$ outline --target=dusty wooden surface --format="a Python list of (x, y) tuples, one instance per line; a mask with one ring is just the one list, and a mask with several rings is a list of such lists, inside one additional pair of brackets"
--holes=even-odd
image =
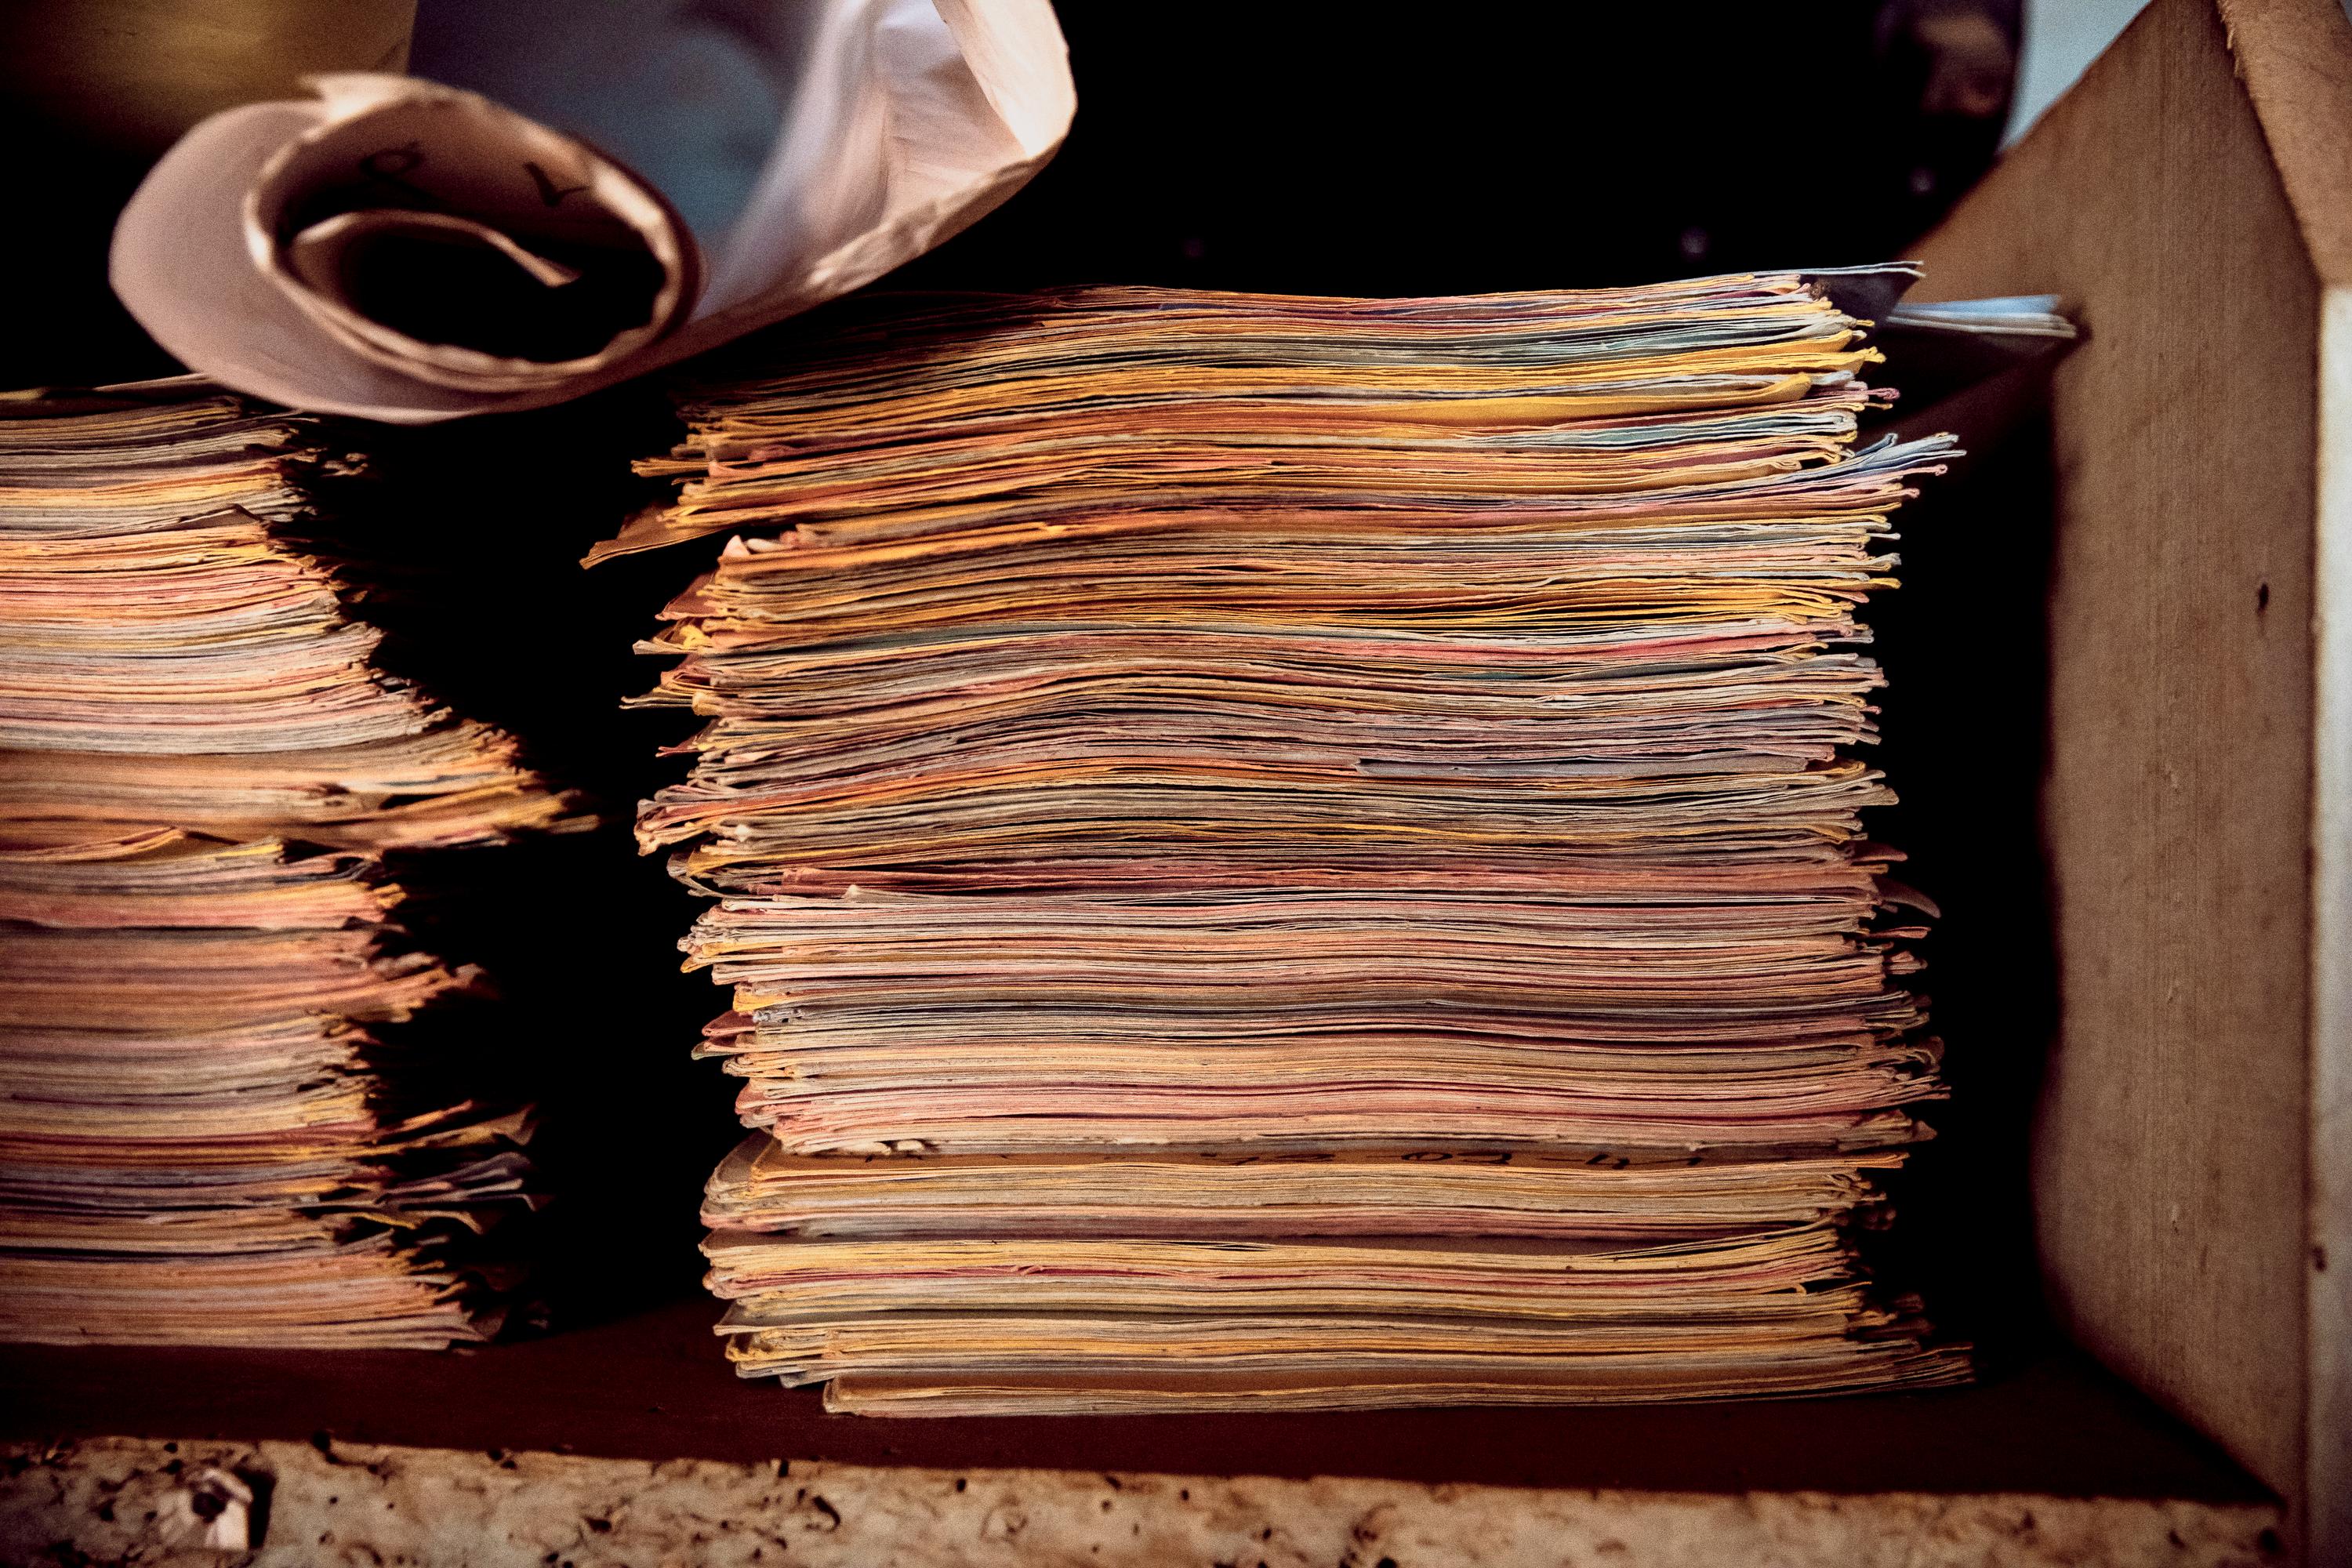
[(2320, 279), (2330, 288), (2352, 287), (2352, 30), (2339, 4), (2326, 0), (2217, 0), (2236, 72), (2257, 112), (2272, 160), (2299, 224), (2307, 255)]
[[(2053, 1303), (2077, 1339), (2216, 1437), (2290, 1499), (2309, 1500), (2315, 1452), (2311, 1359), (2313, 1069), (2326, 1041), (2312, 1006), (2319, 279), (2308, 237), (2333, 257), (2347, 221), (2328, 195), (2352, 191), (2352, 170), (2323, 166), (2352, 132), (2352, 101), (2333, 90), (2347, 23), (2331, 0), (2158, 0), (1923, 247), (1932, 296), (2057, 290), (2080, 311), (2090, 339), (2057, 373), (2053, 409), (2059, 489), (2050, 621), (2052, 693), (2045, 812), (2063, 1003), (2035, 1148), (2038, 1227)], [(2291, 193), (2249, 88), (2291, 160)], [(2028, 549), (1988, 519), (1987, 547)], [(2247, 54), (2232, 58), (2224, 13)]]
[(2314, 939), (2312, 959), (2314, 1046), (2310, 1173), (2311, 1243), (2308, 1310), (2311, 1401), (2306, 1416), (2308, 1517), (2302, 1522), (2317, 1561), (2352, 1559), (2352, 288), (2329, 287), (2322, 333), (2321, 524), (2315, 567), (2318, 584), (2313, 884)]
[(2310, 1401), (2306, 1415), (2305, 1531), (2315, 1561), (2352, 1561), (2352, 22), (2327, 0), (2219, 0), (2231, 51), (2325, 294), (2319, 332), (2318, 516), (2316, 520), (2310, 975), (2312, 994), (2308, 1322)]
[(2325, 294), (2318, 336), (2319, 413), (2315, 566), (2311, 996), (2307, 1324), (2309, 1402), (2305, 1419), (2305, 1535), (2314, 1562), (2352, 1562), (2352, 21), (2326, 0), (2221, 0), (2232, 53)]
[(0, 1345), (0, 1444), (115, 1436), (303, 1441), (324, 1430), (343, 1440), (427, 1448), (552, 1450), (609, 1458), (824, 1461), (868, 1466), (1354, 1477), (1429, 1484), (1470, 1483), (1553, 1490), (1991, 1493), (2252, 1500), (2264, 1495), (2225, 1457), (2078, 1352), (2057, 1351), (2023, 1364), (1996, 1366), (1975, 1386), (1898, 1395), (1617, 1407), (1556, 1406), (1350, 1413), (887, 1420), (824, 1414), (817, 1392), (735, 1377), (712, 1331), (715, 1306), (698, 1291), (653, 1310), (464, 1354)]
[[(1226, 1564), (1269, 1568), (1550, 1568), (1593, 1563), (1618, 1568), (1898, 1568), (2063, 1564), (2070, 1568), (2220, 1568), (2276, 1560), (2275, 1510), (2267, 1505), (2005, 1495), (1688, 1493), (1529, 1489), (1355, 1479), (1310, 1479), (604, 1459), (531, 1453), (507, 1455), (338, 1444), (235, 1444), (103, 1438), (61, 1447), (0, 1448), (0, 1562), (18, 1563), (462, 1564), (585, 1568), (594, 1565), (1024, 1565)], [(254, 1551), (197, 1547), (205, 1531), (222, 1530)], [(241, 1489), (252, 1507), (221, 1503)]]

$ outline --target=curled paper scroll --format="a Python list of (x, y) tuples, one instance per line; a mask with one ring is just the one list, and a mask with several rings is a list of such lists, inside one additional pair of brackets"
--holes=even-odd
[[(1075, 108), (1064, 45), (1046, 0), (735, 0), (712, 9), (739, 49), (766, 71), (782, 114), (765, 158), (725, 225), (698, 236), (663, 190), (596, 148), (477, 93), (415, 78), (358, 72), (310, 79), (314, 100), (245, 105), (199, 123), (152, 170), (118, 222), (110, 268), (116, 292), (155, 340), (193, 369), (236, 389), (301, 408), (411, 424), (558, 402), (685, 357), (855, 289), (946, 239), (1015, 192), (1057, 149)], [(664, 3), (646, 16), (672, 21), (696, 8)]]

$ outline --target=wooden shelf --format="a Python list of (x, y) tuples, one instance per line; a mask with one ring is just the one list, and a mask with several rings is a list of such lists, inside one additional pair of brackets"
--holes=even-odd
[(38, 1441), (109, 1435), (174, 1439), (334, 1440), (466, 1450), (542, 1450), (624, 1459), (816, 1460), (866, 1465), (1354, 1478), (1548, 1488), (1654, 1490), (1986, 1493), (2253, 1501), (2266, 1495), (2210, 1445), (2076, 1352), (2057, 1350), (1969, 1389), (1906, 1395), (1667, 1407), (1449, 1410), (1347, 1415), (894, 1420), (825, 1415), (815, 1393), (734, 1378), (710, 1330), (717, 1308), (698, 1295), (581, 1329), (467, 1353), (240, 1352), (9, 1346), (0, 1350), (0, 1441)]

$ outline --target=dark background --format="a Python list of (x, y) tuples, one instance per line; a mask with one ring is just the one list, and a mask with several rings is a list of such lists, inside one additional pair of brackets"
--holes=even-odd
[[(1000, 212), (889, 281), (942, 287), (1134, 281), (1308, 293), (1432, 293), (1623, 283), (1743, 268), (1840, 265), (1899, 257), (1985, 169), (2006, 116), (2017, 48), (2017, 0), (1830, 0), (1797, 10), (1748, 5), (1465, 6), (1418, 11), (1408, 27), (1354, 6), (1091, 2), (1061, 5), (1081, 107), (1064, 153)], [(2031, 432), (1904, 514), (1906, 588), (1874, 610), (1891, 678), (1882, 759), (1906, 801), (1873, 828), (1912, 851), (1911, 879), (1944, 902), (1947, 917), (1926, 949), (1956, 1096), (1900, 1196), (1907, 1222), (1887, 1244), (1893, 1273), (1925, 1289), (1939, 1321), (2002, 1356), (2037, 1336), (2023, 1138), (2053, 1005), (2034, 812), (2041, 752), (2039, 444)], [(694, 904), (614, 829), (434, 862), (413, 879), (468, 890), (425, 908), (430, 941), (496, 973), (509, 1004), (481, 1033), (483, 1077), (504, 1077), (543, 1106), (540, 1156), (558, 1201), (543, 1217), (543, 1290), (558, 1323), (603, 1318), (693, 1289), (694, 1193), (733, 1137), (732, 1082), (686, 1053), (721, 996), (675, 962)], [(629, 647), (704, 554), (689, 547), (579, 572), (577, 558), (644, 497), (625, 459), (666, 447), (673, 430), (657, 388), (636, 386), (554, 410), (406, 432), (335, 424), (334, 439), (369, 453), (374, 476), (345, 489), (341, 528), (400, 591), (367, 607), (397, 635), (388, 652), (462, 708), (522, 734), (549, 771), (626, 811), (677, 770), (653, 754), (683, 723), (616, 708), (654, 676)], [(0, 16), (0, 64), (21, 226), (7, 257), (11, 299), (32, 302), (0, 344), (0, 384), (72, 384), (173, 372), (103, 287), (111, 217), (177, 127), (131, 84), (172, 79), (167, 40), (110, 54), (100, 0), (25, 0)], [(367, 0), (304, 0), (318, 28), (366, 22)]]

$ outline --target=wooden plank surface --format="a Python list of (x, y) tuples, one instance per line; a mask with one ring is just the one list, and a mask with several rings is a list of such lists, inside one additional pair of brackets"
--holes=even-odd
[(2322, 325), (2315, 681), (2312, 899), (2314, 934), (2311, 961), (2313, 1026), (2308, 1321), (2310, 1401), (2306, 1420), (2308, 1519), (2304, 1522), (2314, 1561), (2352, 1562), (2352, 288), (2328, 288)]
[(717, 1305), (699, 1292), (649, 1310), (472, 1353), (0, 1347), (0, 1445), (105, 1436), (302, 1442), (314, 1437), (457, 1450), (537, 1450), (636, 1460), (822, 1461), (856, 1465), (1378, 1479), (1423, 1484), (1686, 1492), (2021, 1494), (2246, 1502), (2263, 1494), (2217, 1450), (2078, 1352), (2056, 1351), (1966, 1388), (1914, 1394), (1672, 1406), (1465, 1409), (1362, 1413), (893, 1420), (824, 1414), (816, 1392), (735, 1378), (711, 1330)]
[[(2309, 917), (2318, 278), (2210, 0), (2158, 0), (1925, 246), (1926, 298), (2057, 290), (2081, 316), (2090, 339), (2058, 372), (2053, 395), (2058, 500), (2050, 609), (2051, 713), (2043, 818), (2060, 965), (2062, 1012), (2034, 1140), (2037, 1226), (2053, 1306), (2078, 1340), (2215, 1436), (2283, 1495), (2302, 1496), (2305, 1481)], [(2033, 1050), (2041, 1041), (1968, 1039), (1953, 1050)], [(1986, 548), (2004, 547), (2000, 519), (1985, 519)]]
[(2298, 224), (2308, 259), (2322, 283), (2331, 288), (2352, 287), (2352, 26), (2338, 0), (2217, 0), (2235, 71), (2256, 111), (2273, 165)]
[(2352, 18), (2329, 0), (2220, 0), (2233, 55), (2325, 294), (2320, 328), (2315, 579), (2312, 847), (2311, 1032), (2306, 1321), (2309, 1363), (2303, 1535), (2311, 1562), (2352, 1562)]
[[(2263, 1560), (2277, 1539), (2273, 1502), (2027, 1496), (1749, 1494), (1517, 1489), (1355, 1479), (1305, 1479), (1211, 1474), (630, 1460), (526, 1452), (490, 1454), (343, 1443), (152, 1441), (110, 1438), (51, 1448), (0, 1446), (0, 1562), (226, 1564), (247, 1568), (462, 1563), (471, 1568), (644, 1568), (656, 1563), (713, 1568), (1144, 1568), (1216, 1563), (1269, 1568), (1559, 1568), (1567, 1563), (1645, 1568), (1763, 1563), (1781, 1568), (2235, 1568)], [(195, 1500), (232, 1498), (221, 1475), (236, 1476), (257, 1506), (201, 1516)], [(210, 1530), (257, 1552), (251, 1556), (184, 1552), (186, 1542)]]

